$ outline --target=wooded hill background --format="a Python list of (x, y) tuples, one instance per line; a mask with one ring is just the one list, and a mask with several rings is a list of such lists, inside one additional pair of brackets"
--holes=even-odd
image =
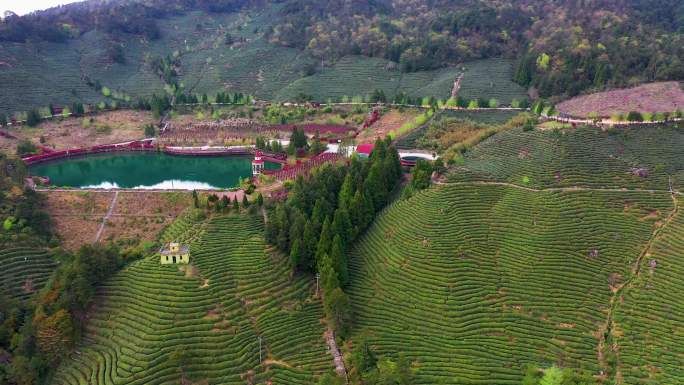
[[(239, 63), (251, 64), (255, 51), (272, 59), (261, 75), (275, 88), (281, 88), (298, 80), (319, 74), (345, 57), (355, 56), (384, 59), (379, 69), (412, 73), (455, 66), (479, 59), (504, 57), (517, 63), (511, 77), (523, 87), (533, 86), (542, 97), (566, 98), (587, 91), (657, 80), (684, 80), (684, 3), (676, 0), (524, 0), (518, 1), (470, 0), (329, 1), (325, 0), (169, 0), (122, 1), (87, 1), (38, 12), (21, 17), (8, 13), (0, 23), (0, 68), (30, 67), (50, 81), (62, 83), (65, 94), (89, 94), (93, 82), (116, 83), (121, 79), (111, 74), (85, 76), (78, 68), (96, 65), (108, 68), (131, 66), (132, 57), (140, 58), (120, 78), (136, 79), (133, 85), (123, 84), (122, 90), (134, 94), (164, 86), (156, 80), (164, 77), (151, 69), (155, 61), (168, 55), (177, 56), (184, 70), (202, 73), (204, 64), (216, 73), (233, 72), (235, 80), (214, 83), (210, 92), (231, 88), (250, 88), (241, 84)], [(24, 87), (16, 77), (0, 78), (0, 89), (23, 93), (36, 92), (31, 86)], [(233, 53), (235, 64), (217, 65), (216, 51)], [(204, 51), (191, 59), (181, 57), (190, 51)], [(72, 72), (74, 82), (62, 80), (64, 72)], [(265, 97), (272, 97), (274, 93), (259, 91)], [(154, 44), (172, 38), (173, 42)]]

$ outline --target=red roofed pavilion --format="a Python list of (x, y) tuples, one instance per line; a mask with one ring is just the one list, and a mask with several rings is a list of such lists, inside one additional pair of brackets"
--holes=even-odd
[(255, 157), (253, 161), (252, 162), (252, 169), (253, 175), (257, 175), (262, 173), (264, 169), (264, 161), (262, 158), (262, 152), (258, 150), (255, 153)]

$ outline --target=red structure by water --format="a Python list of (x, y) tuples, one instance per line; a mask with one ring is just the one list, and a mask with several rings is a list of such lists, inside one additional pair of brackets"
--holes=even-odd
[(283, 169), (279, 170), (264, 170), (263, 174), (272, 176), (281, 181), (293, 179), (300, 175), (306, 175), (314, 168), (329, 162), (334, 162), (342, 158), (338, 153), (322, 153), (311, 158), (306, 162), (296, 164), (298, 165), (292, 166), (284, 165)]
[(59, 159), (89, 154), (122, 151), (151, 151), (156, 150), (153, 139), (147, 139), (143, 140), (113, 144), (99, 145), (86, 148), (76, 148), (57, 151), (47, 152), (37, 155), (32, 155), (21, 158), (28, 165), (29, 165), (51, 160)]

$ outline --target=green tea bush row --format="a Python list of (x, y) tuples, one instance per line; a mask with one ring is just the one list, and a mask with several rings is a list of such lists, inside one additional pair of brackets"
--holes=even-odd
[[(276, 262), (267, 250), (263, 237), (263, 225), (258, 217), (234, 215), (212, 219), (190, 245), (194, 272), (188, 273), (180, 270), (178, 265), (161, 265), (155, 256), (134, 263), (101, 286), (97, 308), (93, 311), (84, 342), (58, 370), (54, 379), (60, 384), (154, 384), (173, 383), (182, 378), (193, 381), (207, 380), (211, 383), (243, 384), (247, 375), (253, 375), (265, 381), (299, 384), (311, 384), (316, 376), (332, 369), (332, 357), (327, 353), (320, 319), (323, 315), (320, 303), (312, 298), (312, 283), (303, 277), (288, 278), (289, 272), (285, 264)], [(186, 215), (168, 229), (162, 239), (178, 239), (202, 224)], [(287, 366), (266, 363), (267, 360), (283, 361)], [(261, 340), (263, 362), (259, 362), (259, 336)]]
[(477, 383), (520, 384), (524, 364), (558, 364), (596, 373), (600, 370), (596, 356), (597, 332), (603, 323), (612, 294), (609, 285), (623, 281), (656, 225), (673, 208), (668, 193), (590, 192), (532, 192), (500, 186), (452, 186), (446, 185), (423, 191), (386, 209), (351, 252), (349, 293), (354, 309), (356, 326), (351, 340), (365, 334), (379, 355), (406, 354), (416, 367), (416, 383)]

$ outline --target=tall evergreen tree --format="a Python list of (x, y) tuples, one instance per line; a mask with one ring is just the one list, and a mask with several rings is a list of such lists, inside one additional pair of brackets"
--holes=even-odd
[(347, 295), (339, 287), (326, 294), (324, 301), (324, 307), (330, 321), (332, 329), (340, 336), (344, 338), (348, 333), (351, 327), (352, 317), (351, 303)]
[(299, 239), (294, 239), (292, 243), (292, 245), (289, 256), (291, 261), (292, 265), (296, 267), (300, 267), (301, 262), (302, 258), (302, 253), (300, 243), (301, 245), (301, 240)]
[(334, 218), (332, 224), (332, 234), (335, 234), (341, 236), (341, 239), (344, 245), (348, 244), (351, 240), (352, 230), (352, 226), (348, 211), (345, 207), (340, 207), (335, 211)]
[[(278, 228), (278, 234), (276, 240), (277, 245), (280, 250), (285, 251), (289, 251), (289, 220), (287, 212), (285, 205), (278, 205), (276, 209), (276, 222), (280, 225)], [(233, 204), (235, 210), (240, 210), (236, 199), (234, 199)]]
[(351, 173), (347, 173), (339, 193), (338, 200), (338, 206), (340, 207), (351, 208), (351, 202), (353, 198), (354, 194), (354, 187), (352, 184), (352, 178)]
[(320, 267), (319, 268), (321, 288), (325, 297), (327, 295), (340, 286), (338, 275), (333, 265), (333, 262), (328, 254), (323, 254), (321, 257)]
[(329, 204), (325, 198), (320, 197), (316, 201), (312, 213), (310, 220), (314, 226), (314, 228), (317, 233), (320, 232), (322, 224), (326, 217), (331, 216), (333, 213)]
[(316, 226), (310, 221), (306, 221), (304, 228), (303, 236), (302, 249), (302, 263), (299, 265), (304, 269), (311, 271), (315, 270), (314, 258), (315, 258), (317, 244), (318, 234), (314, 226)]
[(332, 236), (331, 225), (328, 217), (326, 217), (323, 223), (316, 249), (316, 253), (315, 255), (317, 264), (319, 264), (323, 255), (328, 254), (330, 249), (330, 245), (332, 240)]
[(337, 276), (341, 286), (345, 287), (348, 283), (349, 279), (347, 262), (343, 244), (342, 239), (339, 234), (336, 234), (333, 239), (330, 254), (330, 258), (334, 269), (337, 273)]
[(297, 209), (293, 209), (291, 212), (289, 224), (290, 223), (289, 229), (289, 238), (292, 243), (296, 239), (303, 239), (304, 228), (307, 221), (304, 215)]
[(373, 162), (373, 164), (364, 183), (364, 190), (368, 192), (373, 204), (373, 207), (377, 210), (383, 206), (387, 195), (387, 188), (382, 172), (382, 168), (380, 162)]
[(391, 146), (388, 150), (388, 154), (387, 158), (389, 163), (387, 167), (391, 170), (391, 174), (393, 179), (393, 183), (398, 182), (401, 177), (402, 173), (402, 168), (400, 159), (398, 151), (395, 146)]

